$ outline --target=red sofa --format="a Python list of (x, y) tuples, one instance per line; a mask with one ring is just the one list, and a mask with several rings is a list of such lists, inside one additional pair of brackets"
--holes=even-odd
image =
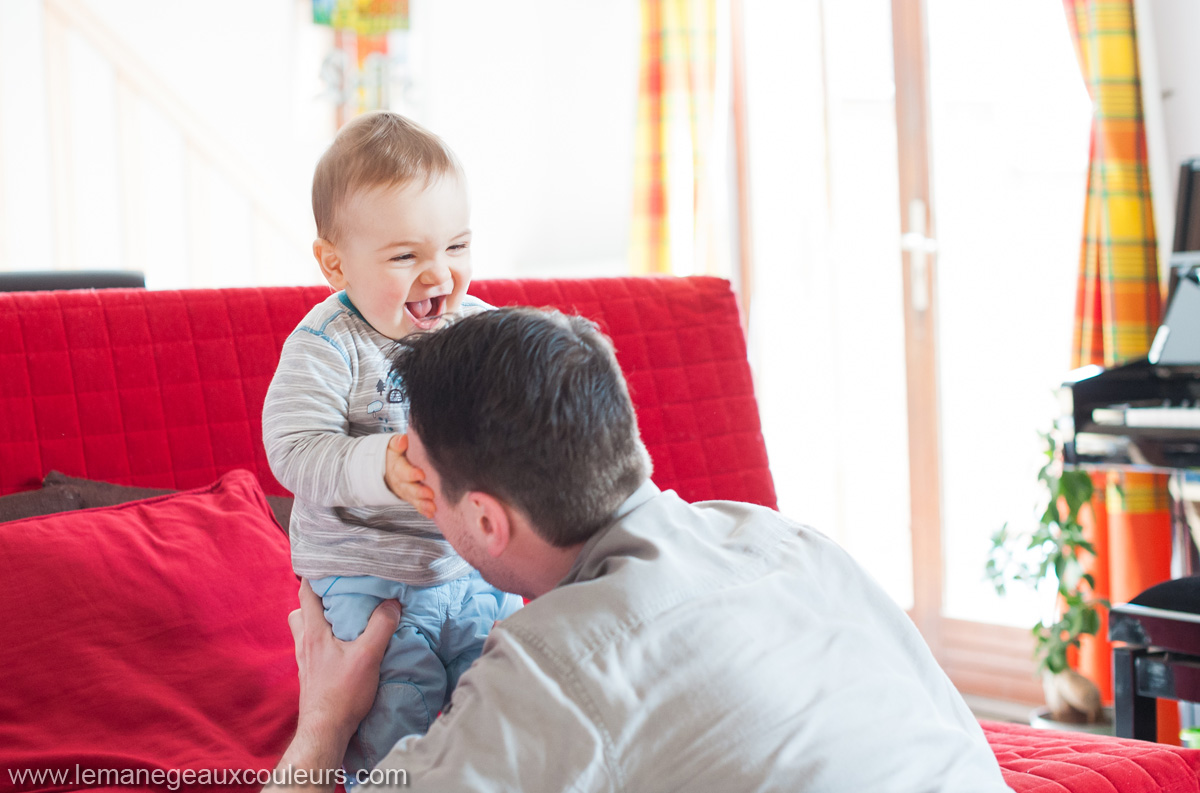
[[(0, 501), (49, 513), (0, 525), (0, 561), (9, 577), (2, 606), (12, 644), (0, 654), (0, 766), (1, 791), (160, 787), (196, 791), (215, 784), (256, 790), (284, 747), (294, 726), (297, 691), (291, 641), (284, 619), (296, 600), (284, 536), (264, 496), (287, 496), (269, 472), (261, 442), (260, 409), (283, 340), (309, 307), (328, 294), (323, 287), (172, 291), (115, 290), (0, 294), (0, 493)], [(725, 281), (709, 278), (479, 281), (470, 291), (493, 304), (551, 305), (595, 318), (613, 338), (629, 381), (658, 484), (691, 500), (727, 498), (775, 506), (775, 498), (734, 296)], [(1200, 791), (1200, 751), (984, 722), (985, 731), (1012, 789), (1025, 792)], [(95, 494), (95, 482), (179, 491), (128, 502), (147, 491)]]

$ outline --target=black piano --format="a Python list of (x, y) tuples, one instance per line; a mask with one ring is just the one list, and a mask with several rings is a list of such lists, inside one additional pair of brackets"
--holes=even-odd
[(1166, 315), (1147, 357), (1109, 369), (1089, 365), (1070, 373), (1060, 393), (1062, 414), (1057, 424), (1067, 464), (1169, 473), (1181, 469), (1200, 468), (1200, 253), (1177, 258), (1180, 270)]
[(1116, 734), (1121, 737), (1156, 740), (1156, 700), (1162, 698), (1200, 703), (1200, 562), (1188, 518), (1200, 498), (1200, 480), (1188, 475), (1191, 469), (1200, 470), (1200, 158), (1182, 165), (1167, 309), (1147, 357), (1110, 368), (1088, 366), (1071, 372), (1059, 393), (1061, 411), (1056, 426), (1066, 465), (1101, 469), (1169, 473), (1172, 502), (1172, 579), (1142, 592), (1129, 603), (1112, 605), (1109, 621), (1109, 640), (1122, 643), (1113, 649)]

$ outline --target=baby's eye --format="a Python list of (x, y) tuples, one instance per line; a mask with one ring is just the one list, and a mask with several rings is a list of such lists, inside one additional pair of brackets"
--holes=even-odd
[(458, 243), (460, 244), (451, 245), (448, 250), (455, 251), (459, 251), (467, 249), (469, 247), (469, 243)]
[(404, 254), (400, 254), (396, 256), (391, 258), (390, 261), (400, 262), (401, 261), (411, 261), (415, 259), (415, 254), (411, 253), (406, 253)]

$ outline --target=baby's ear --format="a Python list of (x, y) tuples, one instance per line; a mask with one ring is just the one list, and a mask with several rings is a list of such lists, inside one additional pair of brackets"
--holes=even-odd
[(318, 237), (313, 244), (313, 252), (323, 275), (332, 287), (339, 290), (345, 288), (346, 280), (342, 270), (340, 255), (334, 243)]

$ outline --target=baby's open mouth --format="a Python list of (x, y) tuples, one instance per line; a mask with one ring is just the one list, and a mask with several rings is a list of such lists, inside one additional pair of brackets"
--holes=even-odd
[(445, 302), (446, 295), (440, 295), (422, 300), (405, 303), (405, 309), (417, 327), (423, 329), (429, 329), (436, 326), (441, 317)]

